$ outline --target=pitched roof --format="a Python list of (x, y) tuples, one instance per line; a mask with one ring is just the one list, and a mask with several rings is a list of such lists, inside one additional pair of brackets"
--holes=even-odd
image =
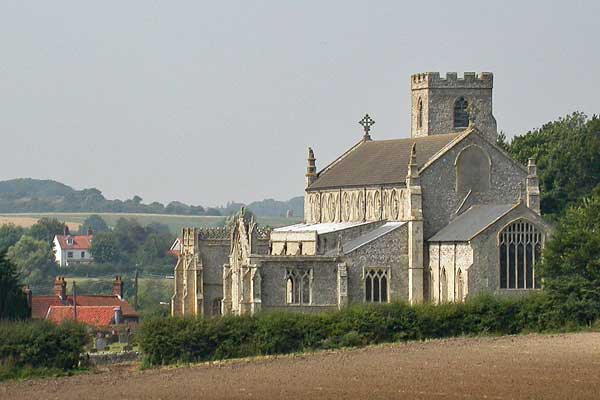
[(460, 136), (462, 132), (457, 133), (391, 140), (367, 141), (360, 144), (321, 172), (315, 182), (308, 187), (308, 190), (347, 186), (359, 186), (398, 183), (403, 183), (407, 175), (412, 146), (416, 143), (417, 163), (420, 167), (451, 141)]
[[(114, 321), (115, 307), (109, 306), (77, 306), (77, 321), (80, 322), (98, 327), (103, 327), (111, 325)], [(60, 323), (69, 320), (75, 320), (75, 308), (72, 306), (51, 306), (48, 311), (46, 318), (48, 320), (56, 323)]]
[[(56, 239), (57, 239), (62, 250), (88, 250), (91, 246), (92, 238), (93, 240), (93, 235), (56, 235)], [(67, 237), (73, 239), (73, 243), (68, 245), (67, 241)]]
[[(117, 296), (111, 295), (76, 295), (78, 307), (83, 306), (100, 306), (113, 307), (120, 306), (124, 317), (138, 317), (137, 313), (131, 305), (127, 301), (119, 299)], [(73, 306), (73, 296), (68, 295), (64, 302), (57, 296), (53, 295), (45, 296), (32, 296), (32, 318), (42, 319), (46, 317), (49, 309), (54, 306)]]
[(445, 242), (450, 241), (454, 242), (465, 241), (469, 241), (484, 229), (508, 212), (517, 205), (511, 204), (505, 204), (503, 205), (474, 205), (461, 214), (430, 238), (428, 242)]

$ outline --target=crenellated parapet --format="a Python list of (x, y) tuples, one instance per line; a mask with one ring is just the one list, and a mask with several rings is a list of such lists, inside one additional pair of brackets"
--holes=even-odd
[(197, 233), (198, 231), (198, 239), (203, 240), (228, 240), (230, 235), (231, 230), (229, 226), (224, 227), (210, 227), (198, 228)]
[(439, 72), (427, 72), (423, 73), (413, 74), (411, 77), (411, 88), (414, 90), (428, 88), (468, 88), (491, 89), (493, 86), (493, 73), (489, 72), (482, 72), (478, 73), (472, 72), (464, 72), (462, 77), (459, 77), (456, 72), (447, 72), (444, 78), (442, 77)]

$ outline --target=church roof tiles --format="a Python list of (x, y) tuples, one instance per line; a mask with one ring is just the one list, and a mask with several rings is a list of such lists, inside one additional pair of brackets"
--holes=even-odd
[(372, 141), (365, 141), (357, 146), (319, 173), (315, 182), (309, 186), (308, 190), (324, 189), (339, 187), (376, 185), (400, 183), (405, 182), (412, 146), (416, 143), (417, 164), (421, 167), (433, 156), (453, 140), (458, 137), (461, 133), (435, 135), (416, 138)]

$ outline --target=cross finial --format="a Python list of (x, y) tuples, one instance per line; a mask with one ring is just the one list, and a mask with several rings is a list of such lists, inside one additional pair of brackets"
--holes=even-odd
[(368, 113), (359, 121), (359, 124), (363, 126), (364, 132), (364, 139), (367, 140), (371, 140), (370, 136), (369, 131), (370, 133), (371, 126), (375, 124), (375, 121), (370, 117)]

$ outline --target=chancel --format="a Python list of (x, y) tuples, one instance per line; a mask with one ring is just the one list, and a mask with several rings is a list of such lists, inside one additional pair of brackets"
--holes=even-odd
[(252, 314), (261, 311), (281, 310), (315, 312), (341, 308), (350, 304), (407, 301), (413, 304), (428, 301), (436, 303), (459, 302), (482, 291), (509, 296), (541, 288), (535, 269), (550, 229), (541, 218), (539, 183), (534, 159), (524, 167), (496, 145), (497, 129), (492, 110), (493, 73), (447, 73), (444, 78), (437, 72), (414, 74), (411, 78), (411, 134), (409, 138), (375, 141), (370, 133), (375, 122), (368, 114), (361, 120), (363, 135), (358, 142), (318, 171), (314, 150), (309, 147), (305, 186), (304, 219), (302, 223), (272, 230), (259, 227), (253, 217), (243, 210), (224, 228), (184, 229), (175, 274), (175, 292), (172, 299), (172, 315)]

